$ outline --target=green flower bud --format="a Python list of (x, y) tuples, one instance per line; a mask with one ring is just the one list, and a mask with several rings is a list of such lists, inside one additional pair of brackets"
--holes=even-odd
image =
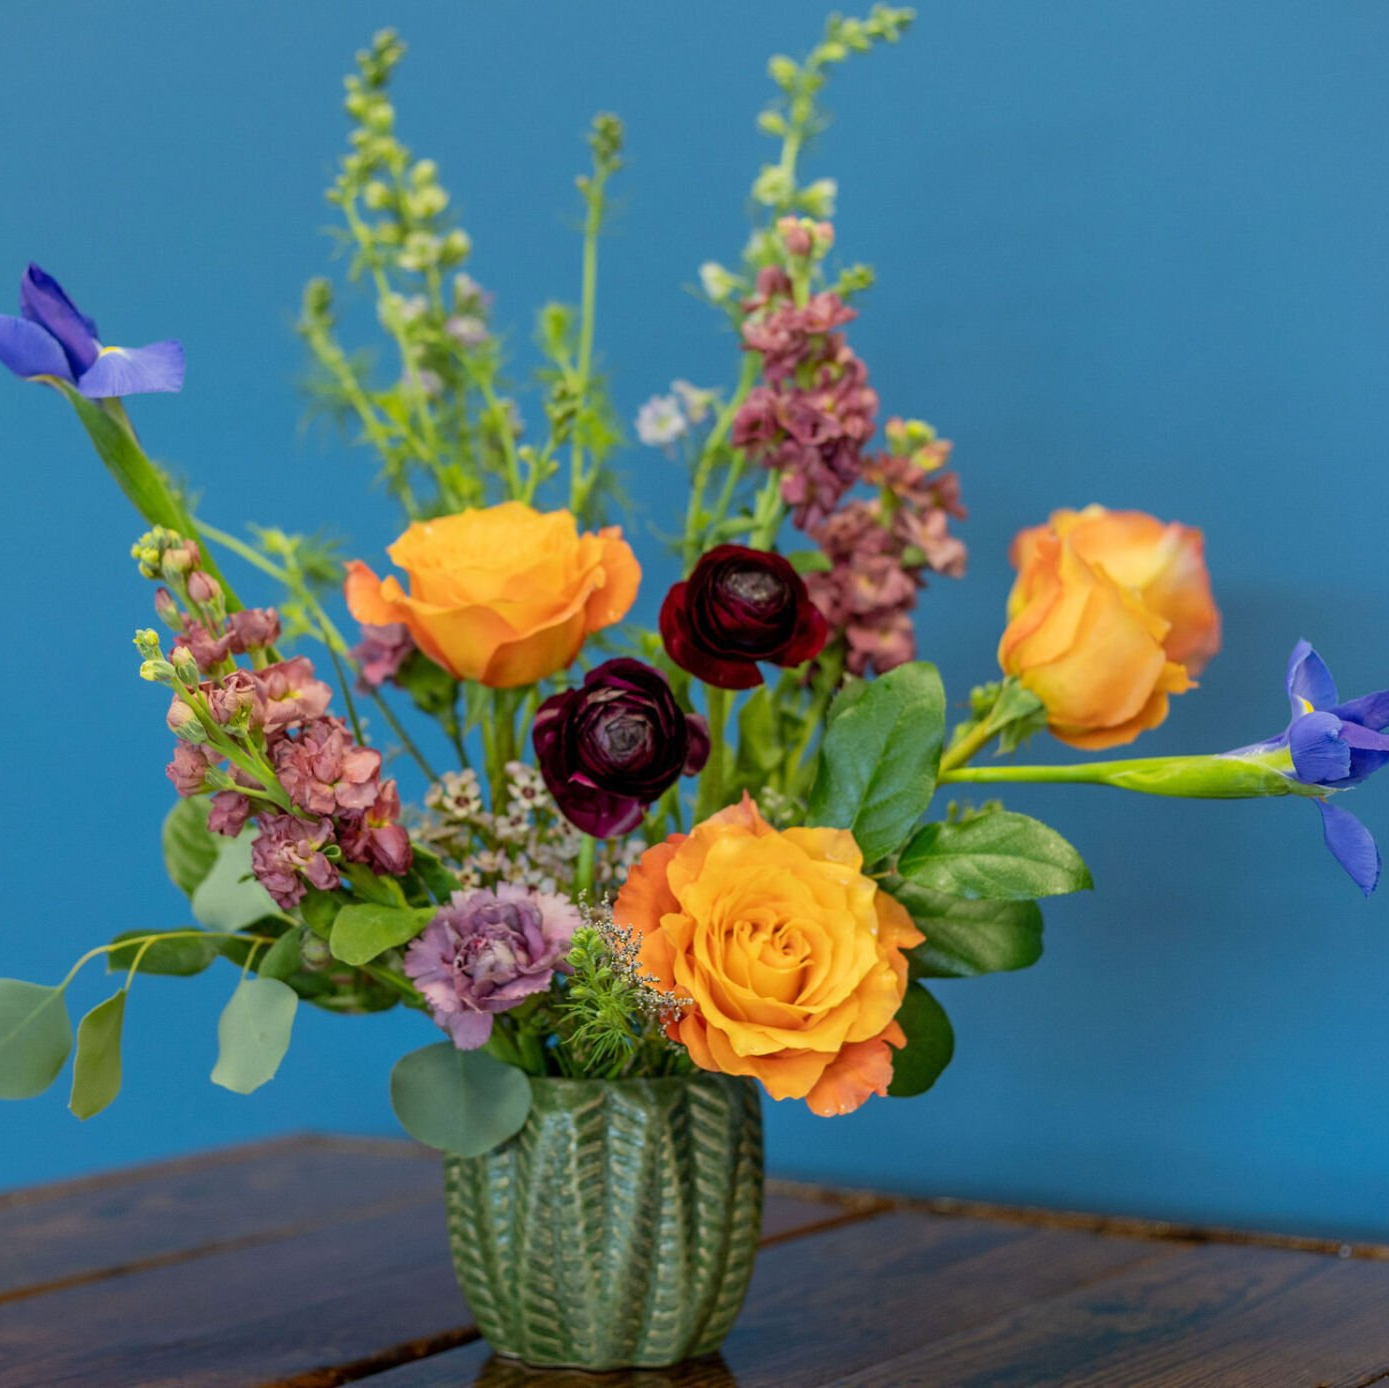
[(739, 289), (741, 281), (721, 264), (713, 261), (708, 261), (701, 264), (698, 271), (702, 287), (706, 295), (715, 303), (722, 303)]
[(141, 657), (147, 660), (154, 659), (162, 659), (163, 655), (159, 635), (155, 630), (148, 628), (137, 630), (134, 636), (133, 641)]
[(824, 219), (834, 216), (838, 191), (837, 181), (831, 178), (823, 178), (813, 182), (801, 191), (798, 198), (800, 205), (811, 217)]
[(776, 207), (788, 201), (793, 191), (792, 177), (779, 165), (765, 165), (755, 180), (752, 187), (752, 198), (761, 205)]
[(775, 83), (784, 89), (789, 89), (795, 82), (799, 75), (800, 69), (793, 59), (784, 55), (774, 55), (768, 62), (768, 74)]
[(201, 680), (201, 673), (190, 651), (184, 646), (176, 645), (170, 653), (169, 660), (175, 672), (183, 683), (190, 686), (197, 686)]
[(373, 210), (383, 210), (392, 206), (394, 199), (394, 195), (391, 189), (385, 184), (378, 180), (369, 181), (363, 190), (363, 199), (367, 207)]
[(175, 677), (174, 667), (167, 661), (162, 659), (149, 659), (142, 662), (139, 671), (140, 678), (149, 682), (172, 683)]

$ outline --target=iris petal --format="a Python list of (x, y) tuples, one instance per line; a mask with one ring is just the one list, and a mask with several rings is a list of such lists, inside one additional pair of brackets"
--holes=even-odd
[(1366, 897), (1374, 891), (1380, 874), (1381, 862), (1379, 853), (1371, 832), (1351, 813), (1325, 802), (1318, 802), (1322, 817), (1326, 845)]
[(180, 391), (184, 383), (185, 365), (184, 351), (180, 341), (170, 340), (135, 349), (117, 348), (104, 349), (94, 365), (78, 379), (78, 390), (89, 398), (105, 398), (140, 394)]
[(1389, 725), (1389, 689), (1354, 698), (1339, 704), (1329, 710), (1345, 721), (1360, 724), (1374, 731), (1382, 730)]
[(60, 343), (40, 326), (23, 318), (0, 314), (0, 362), (21, 377), (52, 376), (70, 382), (74, 379)]
[(1289, 729), (1289, 744), (1294, 770), (1298, 780), (1310, 785), (1324, 785), (1344, 781), (1351, 771), (1351, 750), (1341, 735), (1343, 727), (1341, 720), (1327, 712), (1315, 712), (1294, 720)]
[(1313, 710), (1325, 710), (1339, 702), (1335, 683), (1326, 664), (1306, 640), (1299, 640), (1290, 657), (1286, 681), (1287, 689), (1294, 715), (1304, 713), (1303, 700), (1311, 704)]
[(47, 331), (60, 343), (68, 361), (71, 377), (78, 377), (96, 361), (99, 350), (97, 325), (79, 311), (56, 280), (32, 262), (21, 282), (21, 311), (24, 317)]
[(1389, 761), (1389, 736), (1352, 722), (1343, 722), (1339, 735), (1350, 749), (1350, 779), (1352, 783), (1361, 781), (1380, 769)]

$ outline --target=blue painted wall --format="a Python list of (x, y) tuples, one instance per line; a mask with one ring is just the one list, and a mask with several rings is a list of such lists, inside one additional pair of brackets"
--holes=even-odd
[[(1145, 750), (1218, 750), (1280, 727), (1282, 661), (1298, 635), (1312, 636), (1354, 693), (1389, 676), (1384, 402), (1389, 369), (1389, 9), (1375, 0), (1056, 3), (933, 3), (905, 44), (843, 72), (816, 167), (841, 179), (840, 246), (877, 266), (881, 281), (853, 335), (891, 412), (926, 414), (954, 439), (969, 503), (972, 576), (931, 590), (922, 611), (923, 648), (948, 670), (957, 697), (992, 669), (1011, 533), (1058, 504), (1133, 505), (1203, 525), (1229, 633), (1225, 652)], [(136, 402), (139, 426), (161, 455), (199, 480), (211, 516), (340, 530), (372, 555), (395, 533), (395, 515), (367, 490), (367, 458), (301, 424), (300, 351), (290, 329), (301, 281), (325, 265), (323, 187), (343, 137), (339, 75), (374, 26), (395, 22), (415, 45), (398, 89), (405, 137), (439, 159), (478, 246), (474, 263), (524, 361), (534, 306), (575, 292), (574, 174), (589, 114), (615, 108), (629, 123), (623, 217), (605, 248), (602, 336), (624, 415), (676, 375), (707, 383), (731, 377), (732, 343), (683, 288), (702, 259), (736, 254), (749, 176), (770, 146), (753, 132), (767, 54), (810, 44), (819, 7), (802, 3), (339, 3), (226, 9), (146, 3), (137, 20), (110, 5), (9, 0), (0, 16), (0, 280), (15, 281), (30, 256), (57, 272), (120, 341), (181, 335), (192, 363), (184, 395)], [(1148, 803), (1077, 789), (1014, 796), (1017, 807), (1044, 814), (1087, 852), (1100, 890), (1050, 908), (1047, 957), (1030, 973), (941, 987), (959, 1030), (957, 1059), (933, 1095), (909, 1105), (876, 1101), (852, 1121), (821, 1122), (786, 1104), (770, 1113), (771, 1163), (782, 1171), (886, 1187), (1389, 1238), (1389, 919), (1383, 899), (1365, 904), (1324, 854), (1310, 805)], [(56, 979), (82, 947), (121, 929), (177, 922), (182, 904), (160, 871), (154, 828), (169, 799), (160, 700), (135, 678), (128, 632), (146, 621), (148, 593), (123, 556), (137, 526), (56, 397), (0, 379), (5, 820), (0, 839), (0, 974)], [(81, 1127), (59, 1094), (0, 1110), (0, 1186), (299, 1127), (391, 1132), (384, 1082), (395, 1055), (429, 1037), (409, 1015), (347, 1022), (305, 1010), (280, 1080), (248, 1101), (207, 1084), (226, 975), (140, 982), (128, 1026), (126, 1091), (116, 1109)], [(630, 452), (634, 492), (651, 511), (673, 482), (659, 454)], [(1384, 786), (1358, 792), (1356, 809), (1389, 834)], [(100, 996), (96, 978), (77, 985), (79, 1007)], [(646, 610), (664, 584), (653, 563)]]

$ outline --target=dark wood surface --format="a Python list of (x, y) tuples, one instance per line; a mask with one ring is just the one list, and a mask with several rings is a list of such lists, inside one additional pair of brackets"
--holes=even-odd
[(673, 1369), (598, 1376), (527, 1369), (496, 1359), (477, 1337), (448, 1265), (436, 1158), (405, 1142), (299, 1137), (0, 1196), (0, 1388), (325, 1388), (359, 1381), (371, 1388), (793, 1388), (1075, 1388), (1389, 1386), (1389, 1249), (1271, 1238), (1160, 1224), (773, 1186), (768, 1199), (764, 1244), (745, 1311), (720, 1356)]

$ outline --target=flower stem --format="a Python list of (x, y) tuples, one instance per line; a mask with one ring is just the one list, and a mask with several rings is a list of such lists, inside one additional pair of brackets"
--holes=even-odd
[(1325, 797), (1326, 788), (1303, 784), (1268, 760), (1257, 756), (1191, 756), (1141, 758), (1051, 766), (961, 767), (945, 771), (939, 778), (940, 784), (989, 784), (1028, 783), (1105, 785), (1134, 792), (1174, 797), (1214, 799), (1250, 798), (1293, 794), (1315, 798)]
[(586, 834), (581, 837), (579, 852), (575, 870), (575, 896), (591, 892), (594, 884), (596, 851), (597, 840)]
[(700, 781), (695, 818), (696, 822), (702, 821), (722, 807), (724, 800), (725, 731), (728, 714), (729, 692), (711, 685), (706, 687), (706, 705), (710, 744), (709, 757)]
[(963, 766), (973, 758), (1002, 729), (991, 729), (987, 717), (979, 720), (969, 731), (942, 754), (939, 765), (941, 780), (945, 779), (947, 774)]

